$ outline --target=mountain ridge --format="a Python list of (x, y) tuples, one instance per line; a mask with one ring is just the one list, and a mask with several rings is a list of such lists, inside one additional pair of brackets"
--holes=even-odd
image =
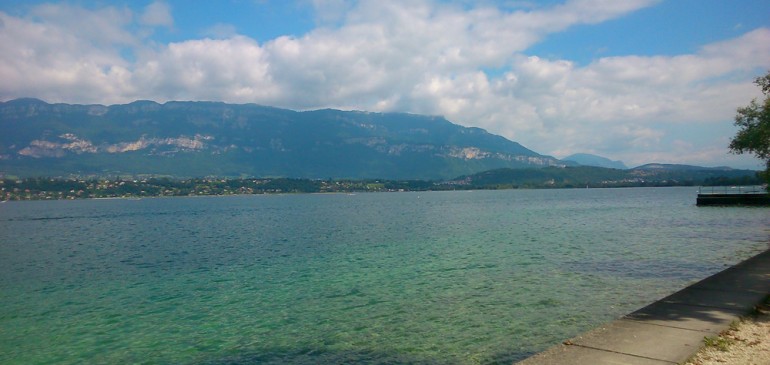
[(680, 164), (649, 163), (632, 168), (638, 170), (656, 170), (665, 171), (698, 170), (725, 171), (730, 171), (737, 170), (730, 167), (724, 166), (710, 167), (706, 167), (694, 165)]
[(146, 100), (107, 106), (96, 104), (50, 104), (35, 98), (23, 98), (0, 103), (0, 128), (11, 132), (0, 135), (0, 174), (24, 176), (121, 175), (142, 174), (181, 177), (212, 176), (232, 177), (255, 176), (276, 176), (306, 178), (446, 179), (496, 168), (563, 166), (562, 162), (552, 157), (539, 154), (517, 143), (479, 128), (459, 126), (442, 117), (400, 113), (381, 113), (327, 109), (297, 111), (253, 104), (233, 104), (205, 101), (169, 101), (162, 104)]
[(562, 158), (563, 161), (572, 161), (584, 166), (589, 166), (610, 168), (621, 169), (629, 169), (622, 161), (614, 161), (602, 156), (592, 154), (584, 153), (576, 153), (569, 156)]

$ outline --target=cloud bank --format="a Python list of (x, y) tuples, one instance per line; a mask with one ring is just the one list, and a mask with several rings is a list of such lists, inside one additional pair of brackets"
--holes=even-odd
[(672, 56), (623, 56), (599, 58), (587, 65), (529, 54), (527, 50), (551, 34), (619, 18), (656, 4), (658, 0), (575, 0), (545, 8), (502, 8), (491, 5), (432, 1), (315, 1), (319, 27), (299, 37), (282, 36), (261, 44), (226, 24), (216, 23), (202, 33), (213, 37), (160, 44), (152, 38), (157, 28), (174, 29), (173, 9), (163, 2), (152, 3), (138, 13), (122, 7), (85, 8), (64, 4), (39, 5), (21, 17), (0, 13), (0, 100), (32, 95), (50, 102), (114, 104), (140, 100), (213, 100), (237, 103), (255, 103), (297, 109), (331, 108), (406, 112), (442, 115), (459, 124), (484, 128), (538, 151), (559, 157), (578, 152), (598, 153), (633, 165), (650, 162), (715, 164), (721, 162), (758, 168), (758, 162), (725, 154), (735, 108), (760, 95), (750, 80), (770, 68), (770, 28), (750, 29), (737, 38), (704, 45), (695, 53)]

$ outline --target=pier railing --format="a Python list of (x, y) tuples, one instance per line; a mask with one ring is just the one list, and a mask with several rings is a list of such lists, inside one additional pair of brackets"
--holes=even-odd
[(725, 195), (740, 194), (760, 194), (767, 193), (767, 190), (765, 186), (757, 185), (751, 186), (703, 186), (699, 187), (698, 192), (699, 195), (706, 195), (721, 194)]

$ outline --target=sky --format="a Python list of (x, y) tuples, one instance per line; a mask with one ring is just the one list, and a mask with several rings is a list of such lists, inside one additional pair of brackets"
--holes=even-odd
[(763, 95), (752, 80), (770, 71), (770, 0), (476, 0), (256, 0), (72, 1), (0, 0), (0, 102), (30, 96), (52, 103), (119, 105), (137, 100), (201, 100), (259, 104), (299, 110), (336, 109), (440, 115), (457, 124), (482, 128), (517, 142), (537, 152), (559, 158), (575, 153), (590, 153), (622, 161), (631, 167), (653, 162), (763, 169), (763, 163), (749, 155), (730, 155), (727, 145), (737, 130), (733, 123), (736, 109)]

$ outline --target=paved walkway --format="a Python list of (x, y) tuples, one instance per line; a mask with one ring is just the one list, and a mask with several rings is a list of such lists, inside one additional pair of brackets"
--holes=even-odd
[(770, 294), (770, 249), (752, 258), (690, 286), (661, 300), (619, 319), (583, 334), (518, 363), (522, 365), (581, 364), (591, 365), (612, 364), (647, 365), (678, 364), (684, 362), (702, 347), (704, 337), (715, 336), (741, 316), (749, 313)]

